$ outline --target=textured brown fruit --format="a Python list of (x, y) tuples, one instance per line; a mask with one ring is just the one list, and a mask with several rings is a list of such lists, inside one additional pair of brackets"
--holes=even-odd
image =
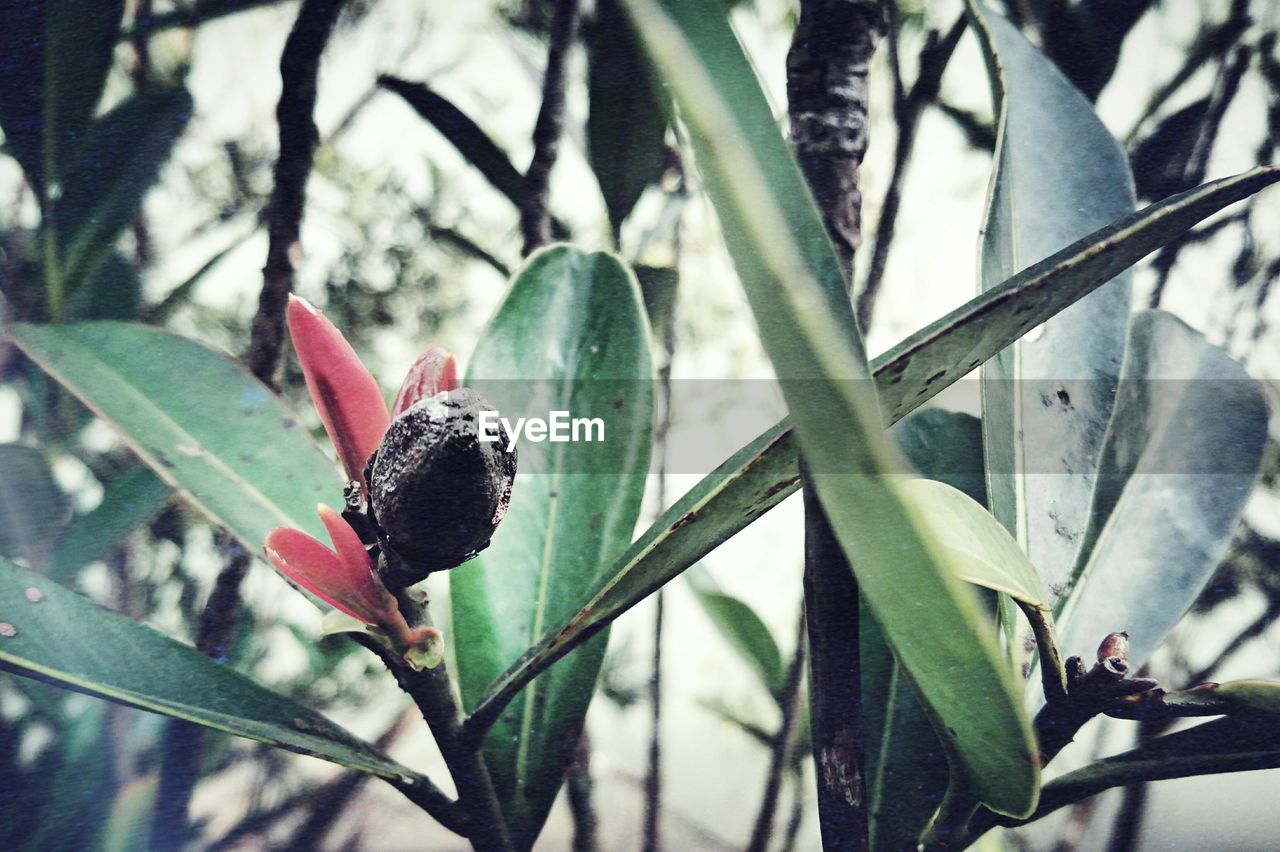
[(382, 579), (392, 589), (414, 584), (431, 572), (456, 567), (486, 548), (509, 503), (516, 466), (516, 452), (506, 452), (508, 434), (499, 426), (500, 440), (491, 443), (479, 441), (479, 411), (494, 409), (481, 395), (467, 387), (441, 393), (416, 403), (393, 421), (367, 468), (370, 511), (380, 542), (392, 557), (381, 562)]

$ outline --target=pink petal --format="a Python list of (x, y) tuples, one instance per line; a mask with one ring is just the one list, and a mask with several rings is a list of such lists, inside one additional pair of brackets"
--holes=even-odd
[(385, 614), (396, 610), (396, 601), (376, 575), (371, 557), (355, 531), (340, 514), (328, 506), (321, 504), (316, 509), (327, 530), (345, 572), (345, 593), (348, 600), (354, 603), (358, 602), (364, 611)]
[(429, 398), (442, 391), (455, 390), (458, 386), (456, 358), (442, 347), (432, 346), (411, 367), (397, 395), (392, 408), (392, 418), (396, 417), (420, 400)]
[(266, 539), (264, 550), (269, 561), (288, 578), (337, 609), (365, 623), (378, 624), (378, 614), (374, 611), (364, 611), (360, 601), (350, 599), (346, 593), (346, 569), (338, 555), (315, 539), (297, 530), (281, 527), (273, 530)]
[(303, 370), (308, 388), (327, 432), (350, 479), (362, 481), (364, 467), (369, 457), (377, 448), (390, 422), (384, 399), (375, 379), (359, 360), (354, 351), (338, 329), (318, 310), (302, 299), (290, 295), (288, 310), (288, 322), (293, 343)]

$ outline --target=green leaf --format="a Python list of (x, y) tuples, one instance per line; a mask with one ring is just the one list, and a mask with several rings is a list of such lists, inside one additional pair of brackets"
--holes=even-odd
[[(521, 443), (518, 475), (510, 507), (488, 550), (479, 559), (450, 573), (457, 670), (465, 706), (473, 709), (487, 686), (551, 625), (574, 614), (581, 589), (594, 585), (631, 539), (648, 470), (653, 409), (649, 333), (636, 280), (615, 256), (559, 246), (536, 253), (516, 277), (507, 297), (479, 343), (467, 371), (467, 384), (484, 394), (505, 417), (546, 416), (553, 409), (606, 420), (604, 442)], [(538, 679), (499, 719), (485, 744), (485, 757), (518, 847), (530, 847), (544, 822), (562, 781), (564, 745), (578, 735), (604, 657), (603, 635), (581, 649), (562, 666)]]
[(916, 848), (920, 836), (944, 797), (950, 777), (948, 759), (925, 706), (910, 679), (894, 657), (871, 613), (864, 606), (860, 614), (859, 627), (863, 717), (866, 735), (865, 768), (870, 848), (874, 852), (893, 852)]
[[(865, 763), (869, 835), (872, 850), (890, 852), (914, 847), (944, 796), (950, 776), (946, 754), (915, 687), (894, 658), (877, 623), (863, 605), (859, 622), (863, 720), (866, 736)], [(889, 433), (914, 469), (936, 481), (969, 488), (974, 499), (985, 499), (985, 482), (982, 475), (983, 448), (980, 421), (970, 415), (933, 408), (914, 412), (895, 425)]]
[(6, 142), (44, 203), (48, 185), (55, 183), (84, 142), (113, 60), (113, 50), (125, 5), (124, 0), (30, 0), (6, 5), (0, 30), (0, 122)]
[[(994, 358), (983, 368), (983, 414), (991, 512), (1014, 534), (1052, 592), (1064, 589), (1088, 517), (1097, 459), (1115, 395), (1130, 307), (1129, 276), (1122, 275), (1058, 314)], [(967, 6), (988, 65), (998, 116), (995, 161), (981, 246), (980, 285), (985, 292), (1061, 248), (1134, 211), (1135, 199), (1127, 158), (1080, 91), (1012, 25), (974, 0)]]
[(634, 32), (617, 0), (602, 0), (597, 5), (594, 21), (586, 31), (589, 110), (587, 121), (588, 158), (604, 197), (615, 241), (620, 241), (622, 224), (646, 188), (658, 180), (664, 165), (669, 106), (652, 77), (652, 72)]
[[(43, 776), (38, 795), (27, 797), (26, 807), (36, 810), (40, 817), (34, 822), (32, 833), (23, 839), (21, 848), (35, 852), (75, 852), (96, 846), (111, 805), (114, 770), (111, 759), (110, 738), (104, 706), (94, 701), (69, 720), (54, 743), (49, 746), (49, 761), (40, 761)], [(0, 647), (0, 669), (4, 664), (4, 648)]]
[(1280, 728), (1273, 724), (1261, 724), (1258, 717), (1241, 716), (1216, 720), (1185, 730), (1159, 737), (1132, 750), (1094, 763), (1064, 775), (1045, 786), (1043, 802), (1033, 818), (1039, 818), (1057, 809), (1109, 789), (1130, 784), (1204, 775), (1274, 768), (1280, 767)]
[[(741, 713), (720, 700), (713, 698), (709, 699), (699, 699), (698, 706), (747, 735), (751, 740), (767, 749), (771, 749), (774, 744), (775, 734), (768, 731), (761, 725), (748, 719)], [(799, 738), (797, 738), (799, 748)]]
[(1189, 608), (1223, 558), (1257, 476), (1267, 441), (1267, 409), (1261, 387), (1230, 357), (1172, 315), (1149, 310), (1135, 315), (1115, 413), (1102, 452), (1090, 523), (1081, 546), (1082, 559), (1060, 616), (1063, 653), (1082, 653), (1115, 629), (1129, 631), (1131, 667), (1140, 668)]
[(171, 495), (171, 488), (146, 466), (139, 464), (124, 471), (105, 484), (102, 502), (93, 511), (74, 517), (67, 531), (59, 540), (50, 560), (49, 575), (55, 582), (69, 584), (81, 568), (90, 563), (106, 557), (122, 544), (131, 531), (153, 519), (167, 503)]
[(986, 488), (983, 464), (983, 442), (980, 419), (968, 414), (937, 408), (928, 408), (911, 413), (888, 430), (890, 436), (915, 470), (931, 480), (946, 484), (960, 491), (979, 504), (985, 506)]
[(29, 357), (120, 433), (133, 450), (167, 483), (183, 492), (219, 524), (228, 528), (252, 552), (259, 551), (268, 532), (276, 526), (294, 527), (324, 540), (324, 531), (314, 511), (318, 502), (340, 505), (342, 483), (334, 465), (306, 435), (278, 398), (228, 357), (191, 340), (152, 327), (118, 322), (94, 322), (61, 326), (16, 324), (9, 330), (14, 341)]
[(15, 674), (35, 678), (112, 701), (212, 728), (393, 780), (414, 780), (415, 774), (314, 711), (263, 688), (242, 675), (157, 632), (94, 605), (91, 601), (0, 560), (0, 619), (11, 626), (13, 635), (0, 636), (0, 668)]
[(121, 234), (137, 214), (146, 193), (154, 183), (193, 110), (192, 98), (185, 90), (152, 87), (133, 96), (93, 123), (78, 160), (70, 167), (64, 179), (62, 194), (53, 210), (53, 225), (56, 230), (62, 276), (70, 283), (69, 294), (79, 280), (93, 274)]
[(941, 564), (936, 546), (904, 503), (888, 474), (900, 468), (883, 437), (876, 395), (839, 265), (805, 183), (782, 138), (747, 60), (716, 2), (628, 0), (626, 4), (655, 64), (663, 73), (688, 125), (698, 164), (782, 390), (813, 483), (839, 541), (854, 568), (862, 592), (900, 662), (916, 682), (982, 800), (1001, 813), (1026, 814), (1033, 810), (1038, 792), (1038, 761), (1031, 727), (977, 598)]
[(33, 568), (44, 565), (70, 515), (70, 500), (57, 484), (43, 452), (36, 448), (18, 444), (0, 444), (0, 556), (25, 559)]
[(978, 503), (960, 491), (940, 482), (923, 479), (904, 483), (901, 493), (904, 500), (931, 531), (943, 554), (942, 560), (961, 580), (1002, 593), (1039, 609), (1049, 609), (1048, 596), (1032, 564), (1002, 525)]
[[(1279, 168), (1262, 168), (1211, 183), (1140, 211), (1095, 233), (962, 306), (905, 339), (873, 362), (876, 385), (887, 424), (896, 422), (1026, 332), (1209, 215), (1280, 180)], [(743, 448), (696, 484), (645, 531), (592, 588), (583, 591), (574, 615), (552, 627), (489, 688), (484, 701), (496, 700), (519, 690), (524, 681), (551, 666), (586, 636), (590, 636), (675, 577), (794, 492), (799, 485), (795, 446), (789, 422), (783, 421)]]
[(1213, 690), (1219, 699), (1227, 702), (1232, 708), (1233, 713), (1263, 713), (1274, 716), (1280, 714), (1280, 682), (1257, 679), (1223, 682)]
[(743, 661), (755, 672), (766, 691), (777, 700), (781, 697), (786, 677), (786, 671), (778, 645), (770, 631), (753, 609), (743, 601), (722, 591), (708, 571), (694, 569), (686, 575), (696, 600), (720, 633)]

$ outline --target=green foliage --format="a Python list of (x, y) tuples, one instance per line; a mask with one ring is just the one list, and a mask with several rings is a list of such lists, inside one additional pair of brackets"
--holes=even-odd
[(10, 602), (3, 615), (13, 635), (0, 636), (0, 668), (86, 693), (331, 761), (340, 765), (392, 779), (413, 779), (415, 774), (314, 711), (264, 689), (242, 675), (157, 632), (99, 608), (90, 601), (0, 559), (0, 599)]
[[(487, 552), (451, 573), (451, 603), (457, 667), (464, 705), (473, 710), (487, 687), (548, 628), (576, 611), (579, 590), (594, 583), (632, 537), (648, 468), (653, 412), (649, 332), (636, 278), (614, 256), (554, 246), (534, 255), (515, 279), (505, 301), (478, 344), (467, 370), (467, 384), (485, 394), (503, 416), (543, 416), (555, 409), (605, 420), (605, 441), (532, 445), (549, 448), (541, 457), (531, 457), (526, 444), (510, 507)], [(563, 780), (564, 747), (580, 730), (604, 656), (604, 635), (586, 644), (560, 666), (535, 681), (498, 720), (485, 745), (486, 760), (518, 847), (532, 846)]]
[(238, 538), (250, 552), (257, 552), (271, 529), (280, 525), (304, 530), (317, 537), (325, 536), (315, 513), (316, 502), (340, 503), (342, 482), (333, 464), (299, 428), (293, 416), (265, 387), (224, 356), (192, 340), (149, 327), (125, 323), (99, 322), (64, 326), (14, 325), (9, 332), (24, 352), (121, 433), (131, 447), (162, 479), (180, 490)]
[(966, 772), (980, 798), (999, 811), (1023, 815), (1033, 810), (1039, 788), (1033, 737), (1012, 680), (974, 598), (938, 561), (927, 534), (918, 527), (885, 476), (894, 466), (882, 437), (873, 385), (839, 267), (802, 178), (774, 124), (760, 88), (742, 84), (754, 76), (736, 40), (715, 5), (629, 1), (627, 6), (656, 65), (664, 72), (683, 111), (704, 179), (789, 408), (799, 444), (837, 537), (853, 565), (862, 592), (904, 667), (909, 670), (949, 739), (958, 772)]
[(55, 481), (43, 452), (36, 448), (17, 444), (0, 444), (0, 529), (0, 556), (24, 559), (28, 565), (40, 567), (45, 564), (70, 514), (69, 500)]

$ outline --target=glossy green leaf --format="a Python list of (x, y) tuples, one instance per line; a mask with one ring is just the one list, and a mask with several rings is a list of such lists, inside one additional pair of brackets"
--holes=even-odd
[(1033, 818), (1039, 818), (1060, 808), (1112, 788), (1137, 783), (1212, 774), (1280, 768), (1280, 726), (1265, 723), (1257, 717), (1242, 716), (1220, 719), (1156, 738), (1130, 751), (1104, 759), (1059, 777), (1045, 787), (1042, 805)]
[(18, 444), (0, 444), (0, 556), (25, 559), (33, 567), (43, 566), (57, 542), (60, 533), (70, 516), (70, 500), (55, 481), (44, 453), (37, 448)]
[[(861, 661), (862, 706), (864, 718), (869, 838), (872, 850), (890, 852), (914, 847), (945, 793), (950, 776), (946, 755), (919, 695), (895, 659), (871, 613), (863, 605), (859, 622), (859, 654)], [(938, 482), (968, 488), (975, 500), (985, 498), (985, 482), (982, 475), (983, 446), (980, 421), (970, 415), (934, 408), (913, 412), (888, 431), (913, 468)]]
[(1033, 809), (1038, 791), (1038, 764), (1031, 728), (975, 595), (941, 565), (936, 545), (902, 501), (889, 474), (901, 468), (884, 439), (876, 394), (839, 265), (803, 178), (780, 134), (747, 59), (716, 2), (627, 0), (626, 4), (654, 62), (668, 82), (690, 132), (699, 167), (791, 415), (799, 447), (841, 547), (850, 558), (862, 592), (900, 662), (916, 682), (982, 800), (998, 811), (1024, 815)]
[[(877, 389), (887, 423), (893, 424), (1029, 330), (1206, 217), (1280, 180), (1280, 168), (1264, 168), (1210, 183), (1132, 215), (1093, 234), (960, 307), (905, 339), (872, 363)], [(517, 663), (511, 666), (490, 688), (484, 701), (501, 701), (517, 691), (533, 676), (549, 667), (585, 637), (590, 636), (675, 577), (794, 492), (799, 487), (794, 438), (786, 420), (744, 447), (696, 484), (646, 530), (616, 562), (597, 585), (584, 591), (572, 617), (551, 626)], [(959, 487), (973, 487), (971, 480), (949, 483)]]
[(1257, 679), (1222, 682), (1214, 690), (1219, 699), (1227, 702), (1234, 712), (1246, 712), (1263, 713), (1274, 716), (1280, 714), (1280, 682)]
[(1048, 595), (1028, 558), (998, 521), (978, 503), (960, 491), (940, 482), (923, 479), (905, 483), (901, 491), (904, 501), (913, 508), (933, 534), (944, 554), (943, 560), (956, 576), (970, 583), (1002, 593), (1037, 608), (1048, 609)]
[[(451, 601), (458, 676), (465, 706), (473, 709), (487, 686), (548, 628), (574, 614), (581, 589), (594, 585), (631, 539), (648, 470), (653, 410), (649, 333), (636, 280), (615, 256), (559, 246), (535, 254), (516, 277), (509, 294), (477, 346), (467, 372), (467, 385), (483, 393), (504, 417), (547, 416), (553, 409), (605, 420), (604, 442), (520, 443), (519, 471), (508, 511), (489, 548), (478, 559), (451, 572)], [(560, 666), (537, 680), (498, 720), (485, 744), (485, 757), (518, 847), (530, 847), (546, 818), (562, 780), (564, 746), (576, 736), (593, 693), (606, 643), (600, 636)]]
[(1257, 476), (1267, 439), (1267, 409), (1261, 387), (1230, 357), (1172, 315), (1157, 310), (1135, 314), (1114, 418), (1102, 451), (1097, 488), (1073, 586), (1061, 609), (1062, 648), (1065, 654), (1085, 653), (1110, 631), (1127, 630), (1130, 638), (1129, 665), (1140, 668), (1189, 608), (1222, 560)]
[(695, 568), (686, 574), (696, 600), (722, 636), (747, 666), (755, 672), (765, 690), (776, 699), (782, 695), (786, 674), (781, 652), (771, 632), (752, 608), (742, 600), (722, 591), (709, 572)]
[(865, 767), (870, 848), (875, 852), (898, 852), (916, 847), (919, 838), (941, 802), (950, 778), (948, 758), (920, 695), (894, 656), (872, 614), (863, 606), (859, 622), (859, 655), (861, 663), (862, 702), (865, 731)]
[(127, 443), (162, 479), (188, 496), (219, 524), (229, 529), (252, 552), (259, 551), (268, 532), (277, 525), (297, 528), (324, 540), (324, 531), (314, 511), (318, 501), (340, 506), (343, 482), (334, 465), (306, 435), (278, 398), (228, 357), (191, 340), (152, 327), (116, 322), (94, 322), (62, 326), (16, 324), (9, 330), (14, 341), (29, 357), (120, 433)]
[(67, 292), (72, 293), (80, 279), (92, 275), (138, 212), (145, 195), (158, 178), (160, 170), (183, 131), (194, 107), (190, 96), (185, 90), (155, 87), (139, 92), (96, 121), (91, 129), (79, 157), (67, 170), (61, 195), (53, 211), (53, 225), (57, 233), (61, 273), (68, 283)]
[(58, 181), (65, 167), (83, 144), (113, 60), (113, 51), (125, 4), (123, 0), (28, 0), (6, 5), (0, 30), (0, 123), (7, 144), (43, 200), (47, 185)]
[(35, 678), (95, 696), (316, 757), (393, 780), (413, 780), (415, 774), (319, 714), (259, 686), (242, 675), (157, 632), (94, 605), (91, 601), (0, 559), (0, 620), (12, 627), (0, 636), (0, 668), (21, 676)]
[(622, 223), (647, 187), (658, 180), (665, 161), (665, 137), (669, 110), (660, 88), (653, 79), (649, 65), (618, 0), (602, 0), (597, 3), (595, 18), (585, 33), (588, 50), (588, 90), (590, 108), (587, 120), (588, 159), (604, 197), (615, 240), (620, 240)]
[(105, 484), (102, 502), (90, 512), (74, 517), (64, 535), (60, 537), (50, 560), (49, 575), (56, 582), (69, 584), (79, 570), (89, 563), (106, 557), (122, 544), (130, 532), (154, 518), (168, 502), (172, 493), (170, 486), (144, 465), (138, 464), (118, 474)]
[[(1123, 351), (1130, 304), (1129, 276), (1123, 274), (1035, 329), (983, 367), (983, 414), (991, 511), (1016, 537), (1051, 591), (1064, 589), (1087, 521), (1097, 459), (1112, 407)], [(1127, 158), (1084, 96), (1012, 25), (974, 0), (967, 5), (988, 65), (997, 112), (997, 148), (981, 245), (980, 286), (985, 292), (1051, 254), (1133, 211), (1135, 199)]]

